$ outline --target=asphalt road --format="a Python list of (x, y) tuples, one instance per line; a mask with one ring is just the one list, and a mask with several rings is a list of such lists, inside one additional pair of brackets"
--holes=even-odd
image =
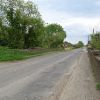
[(78, 49), (68, 52), (62, 52), (49, 54), (42, 56), (22, 61), (10, 62), (4, 63), (0, 63), (0, 100), (44, 100), (44, 98), (48, 97), (53, 90), (53, 89), (59, 81), (64, 74), (64, 73), (68, 73), (73, 66), (74, 66), (76, 62), (78, 62), (80, 58), (83, 51), (82, 49)]

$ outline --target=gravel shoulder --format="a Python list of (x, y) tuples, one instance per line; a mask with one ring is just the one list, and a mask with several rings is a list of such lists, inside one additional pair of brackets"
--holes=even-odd
[(92, 70), (90, 64), (88, 56), (86, 52), (84, 52), (80, 60), (78, 65), (76, 67), (72, 75), (71, 75), (69, 80), (62, 94), (61, 95), (59, 100), (100, 100), (100, 91), (97, 91), (96, 89), (96, 85), (94, 79)]

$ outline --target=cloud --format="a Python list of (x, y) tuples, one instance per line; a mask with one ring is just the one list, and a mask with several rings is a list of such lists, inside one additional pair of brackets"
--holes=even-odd
[(100, 10), (100, 6), (97, 6), (97, 3), (98, 5), (100, 1), (98, 0), (62, 0), (64, 1), (60, 0), (55, 1), (57, 0), (35, 0), (39, 6), (40, 8), (44, 8), (58, 11), (65, 11), (70, 14), (76, 16), (84, 16), (88, 17), (95, 16), (100, 16), (100, 12), (99, 14)]
[(63, 27), (70, 26), (74, 24), (79, 24), (80, 26), (80, 24), (86, 27), (86, 28), (93, 29), (95, 27), (99, 26), (100, 22), (100, 18), (98, 17), (91, 17), (93, 18), (86, 17), (82, 16), (84, 17), (75, 17), (66, 13), (67, 12), (58, 12), (50, 10), (43, 10), (45, 11), (41, 10), (41, 13), (44, 20), (49, 23), (58, 23), (62, 25)]
[(68, 35), (69, 36), (65, 39), (73, 43), (75, 43), (80, 40), (84, 41), (85, 44), (87, 41), (87, 37), (90, 32), (91, 34), (94, 27), (96, 31), (97, 30), (100, 30), (100, 1), (98, 0), (62, 0), (64, 1), (60, 0), (34, 0), (36, 1), (32, 0), (38, 5), (39, 9), (40, 13), (41, 13), (42, 17), (46, 23), (57, 23), (62, 25), (66, 31)]
[(98, 6), (100, 6), (100, 1), (98, 0), (94, 3)]

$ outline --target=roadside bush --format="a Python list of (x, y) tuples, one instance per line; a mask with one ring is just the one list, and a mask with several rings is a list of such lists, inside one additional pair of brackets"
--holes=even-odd
[(100, 50), (100, 33), (96, 33), (96, 34), (91, 35), (91, 44), (92, 48), (99, 50)]

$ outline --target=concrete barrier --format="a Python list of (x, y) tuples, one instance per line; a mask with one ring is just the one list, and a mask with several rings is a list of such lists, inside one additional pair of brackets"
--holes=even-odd
[(100, 58), (100, 51), (96, 51), (94, 50), (88, 49), (88, 52), (90, 60), (93, 70), (96, 81), (96, 82), (100, 82), (100, 61), (99, 56)]

